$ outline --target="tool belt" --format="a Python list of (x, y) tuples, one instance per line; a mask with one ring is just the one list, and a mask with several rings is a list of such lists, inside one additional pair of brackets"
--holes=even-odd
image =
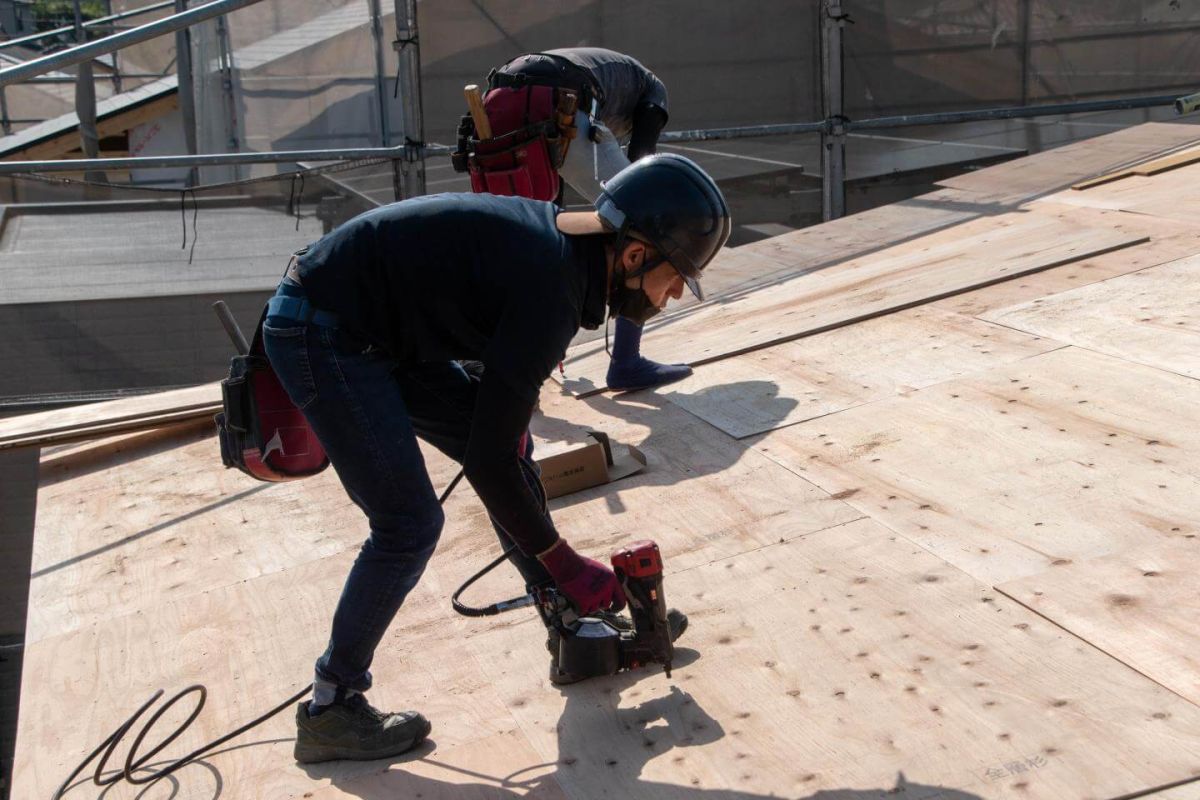
[(268, 313), (265, 308), (253, 338), (249, 353), (231, 358), (229, 377), (222, 381), (223, 411), (215, 416), (222, 460), (226, 468), (236, 468), (259, 480), (273, 482), (293, 480), (322, 472), (329, 464), (328, 457), (303, 414), (292, 402), (266, 357), (263, 341), (263, 324)]
[[(574, 119), (579, 105), (579, 91), (569, 88), (533, 83), (523, 80), (516, 83), (505, 80), (489, 89), (482, 103), (492, 129), (492, 138), (478, 139), (473, 120), (469, 114), (463, 117), (458, 130), (458, 149), (451, 157), (456, 171), (469, 173), (473, 191), (553, 201), (558, 197), (561, 185), (558, 173), (576, 131)], [(489, 78), (519, 78), (524, 76), (493, 76)]]

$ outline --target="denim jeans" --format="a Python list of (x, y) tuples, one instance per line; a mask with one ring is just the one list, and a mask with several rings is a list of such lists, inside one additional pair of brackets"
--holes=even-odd
[[(440, 536), (445, 519), (416, 441), (419, 436), (460, 464), (466, 451), (478, 382), (457, 361), (399, 365), (383, 351), (341, 329), (270, 316), (263, 330), (267, 356), (293, 402), (304, 412), (350, 498), (366, 515), (370, 532), (351, 569), (335, 612), (328, 647), (315, 666), (319, 679), (361, 692), (371, 686), (370, 668), (375, 650), (404, 600), (420, 578)], [(510, 559), (530, 587), (551, 580), (538, 560), (514, 548)], [(508, 548), (513, 541), (497, 526), (502, 546)]]

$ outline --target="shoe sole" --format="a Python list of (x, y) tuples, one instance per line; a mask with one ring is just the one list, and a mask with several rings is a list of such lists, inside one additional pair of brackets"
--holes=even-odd
[(297, 763), (308, 764), (340, 760), (371, 761), (400, 755), (417, 747), (427, 738), (433, 727), (427, 720), (424, 729), (407, 743), (374, 751), (365, 751), (353, 748), (331, 747), (295, 748), (294, 759)]

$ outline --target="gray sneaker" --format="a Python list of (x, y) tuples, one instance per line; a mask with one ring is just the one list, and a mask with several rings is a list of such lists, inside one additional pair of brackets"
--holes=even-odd
[[(546, 646), (551, 655), (549, 678), (551, 683), (559, 686), (572, 684), (586, 679), (588, 676), (579, 676), (561, 671), (558, 666), (559, 639), (560, 635), (557, 630), (550, 628), (547, 632)], [(673, 608), (668, 610), (667, 617), (672, 643), (678, 640), (687, 629), (688, 621), (686, 614)], [(619, 631), (634, 631), (633, 622), (628, 616), (605, 611), (591, 615), (604, 620)]]
[(294, 759), (300, 763), (315, 763), (333, 760), (374, 760), (398, 755), (412, 749), (423, 741), (431, 730), (431, 723), (417, 712), (383, 713), (372, 707), (362, 694), (358, 694), (329, 706), (316, 716), (310, 715), (307, 701), (299, 702), (296, 713), (297, 735), (294, 751)]

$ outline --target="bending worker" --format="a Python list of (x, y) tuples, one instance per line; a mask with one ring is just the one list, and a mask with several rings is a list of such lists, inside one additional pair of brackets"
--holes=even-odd
[[(371, 531), (350, 571), (335, 612), (328, 647), (317, 660), (312, 700), (297, 707), (296, 760), (377, 759), (403, 752), (425, 739), (431, 724), (417, 712), (381, 713), (366, 702), (374, 650), (434, 551), (445, 519), (416, 442), (419, 436), (461, 464), (528, 588), (554, 584), (581, 614), (620, 610), (625, 600), (611, 568), (575, 552), (554, 528), (525, 436), (542, 385), (580, 326), (595, 328), (610, 314), (646, 319), (688, 288), (699, 296), (701, 272), (729, 237), (730, 221), (724, 198), (712, 179), (686, 157), (659, 155), (639, 161), (610, 180), (594, 212), (562, 212), (549, 202), (471, 193), (420, 197), (368, 211), (342, 225), (295, 257), (268, 308), (264, 337), (267, 356), (292, 400), (305, 414), (353, 502), (366, 514)], [(569, 683), (573, 677), (560, 672), (551, 654), (551, 680)], [(676, 613), (671, 634), (681, 634), (687, 618)]]
[[(496, 174), (474, 176), (474, 190), (561, 201), (561, 181), (541, 179), (540, 171), (554, 172), (593, 205), (601, 193), (603, 184), (630, 163), (655, 152), (658, 138), (668, 119), (667, 89), (662, 81), (633, 57), (602, 48), (565, 48), (522, 55), (491, 71), (484, 106), (493, 136), (500, 143), (513, 136), (523, 140), (522, 130), (533, 132), (539, 122), (553, 120), (561, 99), (557, 90), (568, 89), (576, 95), (572, 137), (552, 137), (546, 150), (525, 149), (525, 161), (515, 170), (504, 155), (495, 160), (480, 155), (489, 145), (478, 146), (473, 171)], [(641, 321), (618, 317), (606, 384), (615, 391), (650, 388), (672, 383), (692, 374), (688, 365), (655, 363), (640, 354)], [(530, 171), (532, 180), (521, 180), (520, 171)], [(627, 155), (621, 151), (621, 141), (628, 141)], [(499, 149), (512, 151), (506, 143)]]

